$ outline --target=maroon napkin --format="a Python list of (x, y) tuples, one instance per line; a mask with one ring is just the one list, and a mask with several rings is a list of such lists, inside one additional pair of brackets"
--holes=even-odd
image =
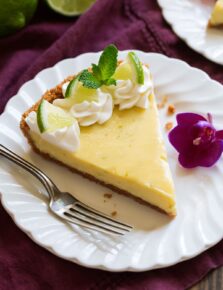
[[(68, 19), (50, 12), (44, 4), (39, 5), (36, 17), (29, 26), (16, 34), (0, 40), (0, 112), (2, 112), (6, 103), (24, 82), (32, 78), (43, 68), (53, 65), (62, 59), (76, 56), (84, 52), (101, 50), (108, 44), (113, 43), (117, 45), (120, 50), (133, 48), (151, 52), (158, 52), (173, 57), (181, 58), (190, 64), (206, 71), (214, 79), (223, 82), (222, 68), (194, 52), (183, 43), (172, 31), (162, 18), (161, 12), (155, 0), (98, 0), (96, 4), (84, 15), (77, 19)], [(115, 289), (124, 290), (132, 289), (139, 290), (146, 289), (165, 290), (186, 289), (198, 281), (211, 270), (223, 264), (223, 241), (214, 247), (193, 259), (168, 268), (140, 273), (112, 273), (85, 268), (59, 258), (38, 246), (17, 228), (9, 216), (1, 206), (0, 209), (0, 290), (9, 290), (13, 289), (24, 290), (48, 289), (109, 290)]]

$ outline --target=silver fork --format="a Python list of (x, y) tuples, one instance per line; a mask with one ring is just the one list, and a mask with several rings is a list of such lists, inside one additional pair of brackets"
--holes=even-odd
[(119, 235), (123, 235), (128, 232), (132, 230), (131, 226), (120, 222), (111, 218), (108, 216), (103, 214), (84, 204), (67, 192), (61, 192), (48, 176), (45, 175), (42, 171), (7, 148), (0, 144), (0, 154), (29, 172), (34, 176), (39, 179), (45, 188), (50, 198), (49, 203), (49, 207), (52, 212), (67, 222), (72, 223), (95, 230), (111, 234)]

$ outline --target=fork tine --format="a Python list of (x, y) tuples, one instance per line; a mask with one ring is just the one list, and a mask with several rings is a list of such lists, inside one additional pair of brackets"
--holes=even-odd
[(107, 216), (96, 210), (80, 202), (76, 202), (74, 206), (73, 207), (75, 211), (78, 206), (78, 209), (83, 210), (81, 211), (87, 215), (91, 216), (91, 215), (98, 219), (101, 218), (101, 220), (105, 222), (120, 228), (123, 229), (130, 231), (134, 228), (133, 227), (127, 224), (125, 224), (119, 221), (117, 221), (113, 219), (108, 216)]
[(97, 212), (97, 211), (87, 208), (83, 207), (81, 204), (81, 207), (78, 203), (78, 205), (74, 204), (76, 205), (72, 205), (69, 209), (71, 210), (79, 213), (90, 218), (93, 220), (100, 222), (107, 225), (114, 226), (114, 227), (122, 230), (129, 231), (133, 228), (127, 225), (126, 225), (114, 220), (107, 216)]
[(66, 211), (63, 215), (63, 218), (72, 223), (95, 230), (100, 231), (106, 233), (118, 235), (123, 235), (127, 232), (122, 230), (116, 229), (114, 227), (110, 226), (105, 226), (94, 224), (96, 223), (91, 221), (86, 220), (83, 218), (73, 214)]
[(75, 218), (79, 218), (78, 219), (88, 223), (105, 229), (117, 231), (124, 233), (130, 232), (129, 231), (129, 230), (117, 228), (116, 226), (110, 225), (92, 218), (93, 217), (89, 217), (85, 215), (83, 215), (83, 214), (73, 210), (68, 209), (64, 214), (68, 214)]

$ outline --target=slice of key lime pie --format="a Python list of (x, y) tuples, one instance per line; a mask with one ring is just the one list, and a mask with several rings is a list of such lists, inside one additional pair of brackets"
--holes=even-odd
[(152, 206), (172, 216), (176, 215), (174, 188), (160, 127), (160, 123), (155, 99), (151, 74), (148, 66), (142, 64), (134, 52), (129, 53), (124, 61), (117, 62), (117, 48), (113, 45), (109, 45), (103, 52), (97, 65), (93, 64), (91, 68), (83, 71), (74, 77), (70, 77), (61, 84), (45, 93), (40, 101), (23, 114), (21, 125), (22, 130), (35, 151), (66, 166), (74, 171), (92, 180), (100, 183), (118, 192), (132, 197), (139, 201)]

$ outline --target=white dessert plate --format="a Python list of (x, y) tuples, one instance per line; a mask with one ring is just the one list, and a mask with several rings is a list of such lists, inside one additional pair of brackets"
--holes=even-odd
[(212, 61), (222, 65), (223, 63), (223, 29), (207, 28), (207, 24), (212, 10), (215, 2), (215, 0), (157, 0), (162, 10), (163, 15), (166, 20), (172, 27), (175, 33), (187, 43), (187, 45), (207, 58)]
[[(45, 91), (55, 86), (69, 75), (74, 74), (98, 60), (100, 53), (87, 53), (74, 58), (62, 60), (53, 67), (43, 70), (32, 80), (24, 84), (16, 95), (8, 103), (4, 112), (0, 117), (0, 136), (1, 143), (37, 166), (52, 178), (61, 190), (70, 192), (83, 201), (97, 209), (109, 214), (116, 211), (119, 219), (134, 226), (134, 231), (122, 237), (110, 236), (83, 228), (66, 224), (51, 214), (46, 205), (47, 198), (41, 185), (21, 170), (0, 156), (0, 187), (2, 204), (18, 226), (38, 244), (56, 255), (84, 266), (112, 271), (142, 271), (169, 266), (193, 257), (215, 244), (223, 238), (223, 184), (222, 180), (223, 172), (223, 158), (211, 169), (199, 168), (191, 170), (182, 169), (179, 165), (177, 159), (177, 154), (167, 140), (167, 133), (163, 130), (170, 164), (176, 188), (177, 209), (178, 213), (176, 218), (172, 219), (146, 206), (140, 204), (126, 197), (113, 193), (112, 198), (106, 198), (103, 194), (112, 192), (106, 188), (89, 181), (52, 162), (47, 160), (32, 152), (19, 128), (19, 124), (22, 113), (38, 100)], [(222, 108), (223, 104), (223, 87), (218, 83), (210, 79), (206, 73), (191, 67), (184, 62), (158, 54), (136, 51), (144, 63), (150, 64), (155, 83), (155, 90), (158, 101), (164, 96), (168, 96), (169, 103), (175, 104), (177, 113), (186, 111), (205, 114), (209, 112), (213, 114), (214, 123), (218, 127), (223, 124)], [(175, 121), (175, 116), (167, 117), (166, 108), (159, 111), (163, 129), (166, 122)], [(120, 60), (126, 56), (127, 51), (119, 52)]]

